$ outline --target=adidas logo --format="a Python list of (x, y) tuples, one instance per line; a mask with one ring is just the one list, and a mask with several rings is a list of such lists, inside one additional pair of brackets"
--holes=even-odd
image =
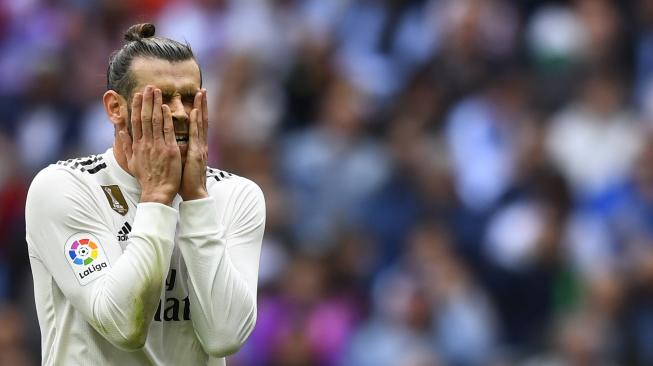
[(131, 231), (132, 229), (129, 223), (127, 222), (125, 222), (118, 234), (117, 238), (119, 242), (125, 241), (128, 239), (128, 235)]

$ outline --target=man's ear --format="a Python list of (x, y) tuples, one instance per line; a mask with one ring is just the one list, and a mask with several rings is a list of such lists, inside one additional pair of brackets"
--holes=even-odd
[(116, 128), (116, 130), (120, 130), (127, 127), (128, 112), (127, 111), (127, 103), (125, 99), (119, 94), (113, 90), (109, 90), (104, 93), (103, 98), (103, 103), (105, 111), (108, 117), (113, 124)]

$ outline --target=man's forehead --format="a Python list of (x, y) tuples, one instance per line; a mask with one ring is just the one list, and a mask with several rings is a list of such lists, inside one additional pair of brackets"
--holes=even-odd
[(179, 91), (190, 89), (194, 92), (201, 84), (199, 67), (195, 60), (190, 59), (185, 61), (173, 62), (161, 59), (140, 57), (133, 60), (131, 66), (131, 71), (136, 83), (136, 91), (148, 85), (153, 85), (163, 89), (173, 89)]

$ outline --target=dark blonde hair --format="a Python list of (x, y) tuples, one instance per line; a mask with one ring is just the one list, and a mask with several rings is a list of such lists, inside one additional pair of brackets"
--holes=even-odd
[(116, 91), (126, 99), (129, 100), (134, 87), (135, 87), (136, 81), (130, 71), (130, 67), (134, 58), (141, 57), (148, 57), (166, 60), (172, 62), (177, 62), (189, 60), (196, 60), (190, 45), (181, 43), (172, 39), (154, 36), (155, 32), (155, 26), (150, 23), (143, 23), (131, 26), (124, 35), (125, 42), (122, 47), (111, 55), (109, 65), (107, 71), (107, 89)]

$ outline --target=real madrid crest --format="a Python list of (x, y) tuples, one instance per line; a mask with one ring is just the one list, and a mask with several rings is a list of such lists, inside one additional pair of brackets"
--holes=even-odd
[(128, 210), (128, 205), (118, 185), (108, 185), (104, 186), (101, 186), (104, 193), (112, 209), (118, 213), (123, 216), (127, 214)]

